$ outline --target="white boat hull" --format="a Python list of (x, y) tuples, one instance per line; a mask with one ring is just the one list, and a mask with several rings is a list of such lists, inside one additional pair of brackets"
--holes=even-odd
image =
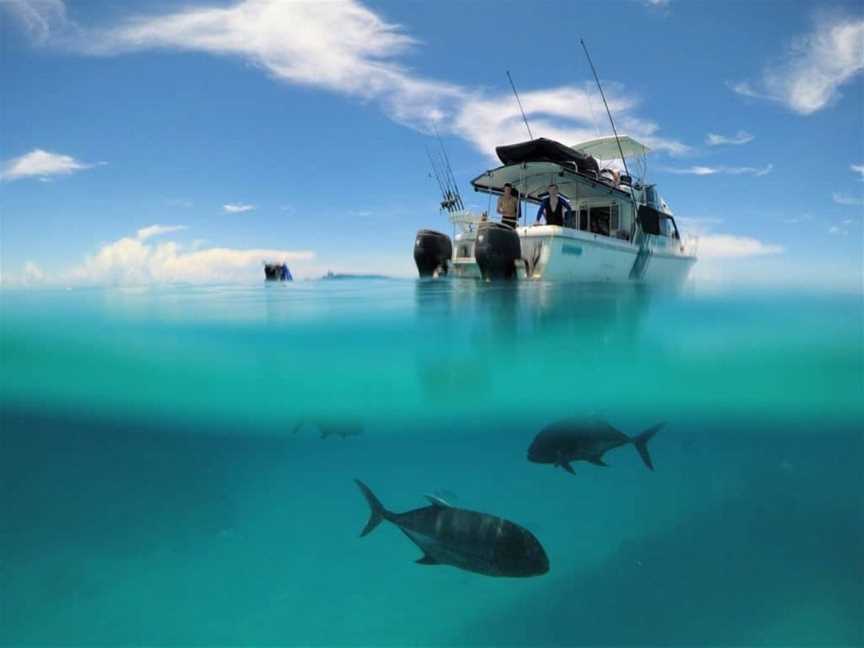
[[(570, 228), (544, 225), (517, 228), (522, 248), (523, 261), (517, 269), (518, 279), (591, 282), (635, 282), (673, 286), (683, 284), (697, 258), (686, 253), (679, 240), (662, 237), (649, 236), (642, 247), (642, 259), (637, 262), (641, 247), (634, 243)], [(480, 278), (480, 271), (472, 256), (456, 256), (451, 265), (451, 274), (461, 278)], [(464, 249), (472, 242), (469, 235), (457, 241), (457, 250)]]

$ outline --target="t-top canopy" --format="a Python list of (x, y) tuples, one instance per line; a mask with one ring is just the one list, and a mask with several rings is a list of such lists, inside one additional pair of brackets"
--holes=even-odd
[(558, 142), (544, 138), (538, 138), (532, 140), (504, 146), (497, 146), (496, 151), (499, 158), (505, 165), (516, 164), (523, 162), (553, 162), (557, 163), (572, 162), (580, 162), (588, 156)]
[(510, 145), (496, 147), (496, 152), (500, 160), (506, 165), (512, 165), (527, 162), (550, 162), (563, 165), (571, 164), (580, 171), (591, 171), (599, 172), (599, 167), (591, 155), (579, 151), (555, 141), (544, 138), (538, 138), (533, 140)]
[(617, 159), (621, 157), (618, 145), (619, 140), (624, 157), (631, 157), (645, 155), (650, 152), (650, 148), (638, 142), (632, 138), (626, 135), (620, 135), (617, 142), (615, 136), (606, 136), (585, 141), (569, 147), (588, 155), (591, 155), (601, 160), (608, 160)]

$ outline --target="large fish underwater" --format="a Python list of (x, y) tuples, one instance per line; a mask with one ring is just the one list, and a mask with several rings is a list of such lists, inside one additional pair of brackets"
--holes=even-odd
[(345, 420), (333, 421), (335, 420), (311, 422), (304, 420), (300, 420), (293, 429), (292, 433), (295, 434), (307, 424), (317, 426), (319, 430), (321, 439), (325, 439), (331, 436), (338, 436), (344, 439), (354, 436), (360, 436), (363, 432), (363, 425), (359, 421), (351, 420)]
[(607, 466), (602, 457), (607, 451), (628, 444), (633, 444), (647, 468), (653, 471), (654, 467), (647, 446), (648, 442), (665, 423), (656, 425), (632, 438), (603, 421), (592, 419), (566, 419), (549, 425), (539, 432), (529, 447), (527, 455), (529, 461), (537, 463), (550, 464), (575, 474), (570, 462), (582, 460), (600, 466)]
[(424, 565), (449, 565), (472, 572), (497, 577), (525, 577), (541, 575), (549, 572), (549, 561), (544, 549), (531, 532), (511, 522), (492, 515), (453, 507), (438, 498), (426, 495), (432, 505), (401, 513), (387, 511), (367, 485), (354, 479), (372, 509), (369, 520), (360, 537), (367, 535), (385, 519), (394, 524), (423, 551), (424, 555), (415, 562)]

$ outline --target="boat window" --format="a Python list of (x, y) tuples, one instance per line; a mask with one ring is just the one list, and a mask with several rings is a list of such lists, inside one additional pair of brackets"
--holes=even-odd
[(611, 206), (592, 206), (590, 209), (590, 232), (609, 237), (611, 217)]
[(645, 193), (646, 203), (651, 207), (656, 208), (659, 206), (658, 197), (655, 185), (650, 185), (645, 188)]
[(677, 230), (675, 225), (671, 218), (661, 218), (660, 223), (660, 229), (662, 235), (670, 238), (679, 238)]

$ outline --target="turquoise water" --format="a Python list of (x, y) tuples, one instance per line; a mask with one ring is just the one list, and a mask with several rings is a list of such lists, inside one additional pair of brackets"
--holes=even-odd
[[(0, 450), (0, 644), (295, 645), (860, 645), (864, 640), (864, 334), (861, 296), (710, 292), (658, 293), (626, 287), (390, 280), (345, 280), (272, 285), (2, 292), (2, 446)], [(495, 579), (443, 566), (418, 566), (419, 549), (389, 523), (359, 540), (369, 509), (352, 481), (358, 476), (395, 512), (424, 506), (423, 494), (438, 492), (456, 506), (500, 515), (531, 529), (547, 550), (551, 571), (534, 579)], [(632, 435), (662, 420), (667, 425), (650, 444), (656, 472), (648, 472), (631, 446), (608, 453), (609, 469), (576, 462), (575, 475), (526, 461), (525, 451), (538, 430), (559, 418), (591, 414)], [(362, 435), (320, 439), (318, 424), (361, 427)]]

